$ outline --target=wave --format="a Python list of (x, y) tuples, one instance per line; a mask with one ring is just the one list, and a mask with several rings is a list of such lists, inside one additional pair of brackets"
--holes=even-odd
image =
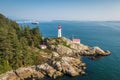
[(120, 32), (120, 23), (99, 23), (99, 25), (112, 28), (112, 29), (119, 30)]

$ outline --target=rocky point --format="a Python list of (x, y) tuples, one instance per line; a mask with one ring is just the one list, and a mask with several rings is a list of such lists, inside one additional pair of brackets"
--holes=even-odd
[(28, 78), (36, 79), (34, 78), (41, 78), (41, 79), (47, 76), (51, 78), (56, 78), (60, 76), (67, 75), (71, 76), (84, 75), (85, 73), (86, 67), (87, 69), (86, 62), (85, 64), (82, 60), (82, 56), (88, 56), (92, 58), (92, 59), (96, 59), (98, 57), (110, 55), (110, 51), (105, 51), (103, 50), (99, 47), (98, 46), (92, 47), (82, 44), (73, 43), (71, 40), (64, 37), (60, 38), (47, 38), (45, 39), (45, 43), (47, 47), (47, 50), (43, 50), (39, 51), (40, 55), (47, 60), (43, 63), (38, 65), (33, 65), (33, 66), (18, 68), (20, 69), (10, 71), (0, 75), (0, 80), (22, 80)]

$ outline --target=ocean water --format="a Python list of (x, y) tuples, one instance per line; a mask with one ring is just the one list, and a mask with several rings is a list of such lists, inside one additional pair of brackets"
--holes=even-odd
[(105, 50), (110, 50), (112, 54), (109, 56), (107, 56), (97, 60), (89, 60), (88, 58), (84, 57), (83, 60), (87, 65), (86, 75), (84, 76), (78, 76), (74, 77), (64, 76), (57, 79), (58, 80), (120, 80), (120, 22), (111, 21), (105, 22), (88, 22), (70, 21), (54, 21), (50, 22), (40, 22), (40, 24), (34, 25), (30, 23), (20, 24), (21, 25), (28, 25), (32, 28), (36, 26), (40, 27), (40, 30), (43, 36), (46, 37), (57, 37), (57, 27), (59, 23), (62, 27), (62, 34), (63, 36), (71, 39), (72, 37), (76, 38), (80, 38), (81, 39), (81, 43), (88, 45), (92, 47), (94, 46), (98, 46)]

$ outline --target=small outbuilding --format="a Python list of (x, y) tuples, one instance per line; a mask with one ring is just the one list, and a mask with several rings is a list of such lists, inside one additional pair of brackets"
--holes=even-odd
[(71, 40), (74, 42), (72, 43), (76, 43), (80, 44), (80, 39), (76, 38), (75, 38)]
[(46, 49), (48, 47), (45, 45), (40, 45), (41, 50), (42, 49)]

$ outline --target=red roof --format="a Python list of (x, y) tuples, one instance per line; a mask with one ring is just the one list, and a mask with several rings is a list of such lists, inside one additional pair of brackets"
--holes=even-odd
[(72, 39), (73, 42), (80, 42), (80, 39), (79, 39), (75, 38), (77, 39)]
[(58, 29), (61, 29), (61, 25), (58, 25)]

